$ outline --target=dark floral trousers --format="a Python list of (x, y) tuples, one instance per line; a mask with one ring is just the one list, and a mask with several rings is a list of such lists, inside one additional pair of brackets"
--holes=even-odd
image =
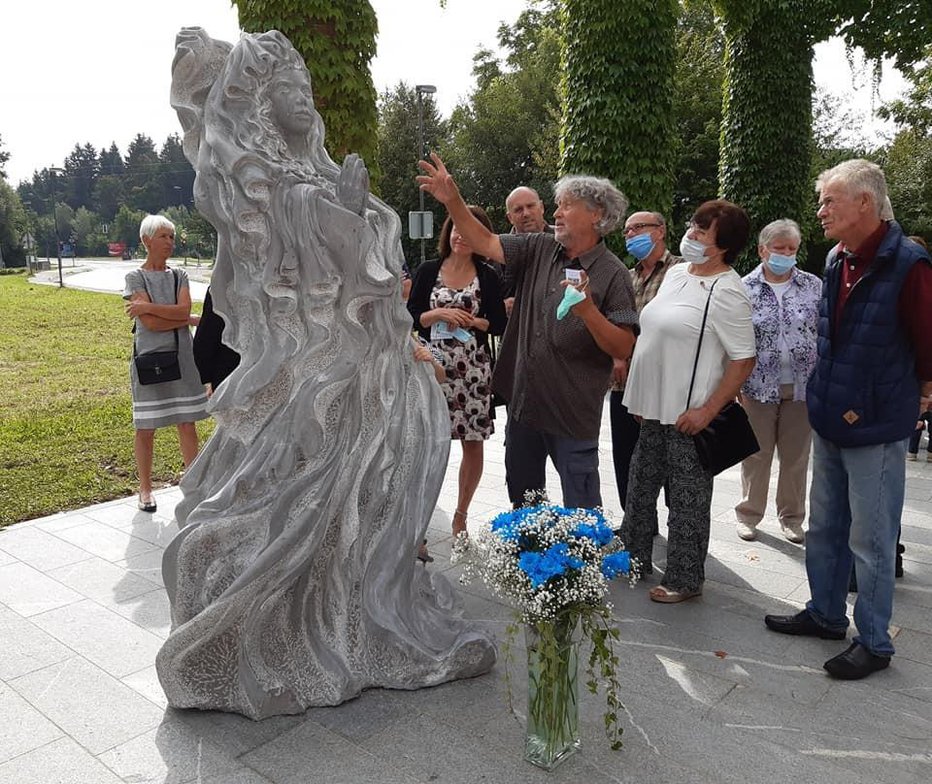
[(708, 549), (713, 478), (700, 464), (692, 438), (679, 432), (671, 425), (662, 425), (656, 420), (644, 420), (631, 462), (627, 500), (621, 535), (627, 549), (642, 565), (642, 573), (650, 574), (654, 531), (657, 524), (657, 500), (664, 483), (669, 481), (669, 504), (667, 566), (662, 585), (673, 591), (694, 591), (700, 589), (704, 578), (704, 564)]

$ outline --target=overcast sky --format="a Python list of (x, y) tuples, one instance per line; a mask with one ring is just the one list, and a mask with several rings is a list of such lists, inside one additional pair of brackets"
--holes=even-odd
[[(114, 140), (124, 155), (131, 139), (142, 131), (159, 145), (180, 127), (168, 99), (175, 33), (183, 26), (203, 26), (213, 38), (235, 41), (238, 35), (237, 15), (229, 0), (163, 0), (146, 4), (131, 0), (6, 0), (0, 13), (0, 136), (10, 157), (5, 169), (12, 185), (31, 177), (34, 170), (60, 164), (77, 143), (108, 147)], [(493, 47), (498, 25), (515, 21), (526, 0), (448, 0), (444, 10), (438, 0), (371, 0), (379, 19), (378, 52), (371, 69), (379, 92), (399, 82), (435, 84), (440, 112), (445, 115), (472, 90), (472, 57), (479, 46)], [(871, 104), (870, 79), (848, 67), (841, 44), (837, 42), (817, 47), (816, 80), (854, 105), (868, 123)], [(902, 89), (902, 79), (887, 77), (882, 85), (882, 98), (889, 98)], [(780, 110), (775, 96), (774, 111)]]

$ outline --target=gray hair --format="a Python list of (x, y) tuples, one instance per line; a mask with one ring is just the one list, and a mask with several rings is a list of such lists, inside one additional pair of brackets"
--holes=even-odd
[(888, 196), (884, 200), (879, 216), (882, 221), (890, 221), (895, 220), (892, 204)]
[(885, 203), (888, 199), (886, 182), (883, 170), (875, 163), (862, 159), (852, 159), (843, 162), (830, 169), (824, 171), (818, 176), (815, 186), (817, 192), (821, 191), (824, 186), (833, 182), (840, 182), (852, 196), (863, 193), (870, 196), (878, 217), (882, 218)]
[(776, 220), (766, 225), (760, 232), (758, 240), (758, 246), (768, 247), (770, 243), (779, 238), (793, 238), (799, 245), (802, 242), (801, 231), (798, 223), (790, 219), (785, 218)]
[(608, 179), (584, 175), (569, 175), (561, 178), (554, 186), (554, 196), (557, 202), (565, 196), (585, 202), (592, 211), (602, 210), (603, 216), (595, 227), (600, 236), (605, 236), (612, 232), (621, 221), (628, 207), (628, 199)]
[(176, 226), (165, 216), (149, 214), (142, 221), (140, 225), (139, 232), (140, 239), (148, 238), (151, 239), (161, 229), (168, 228), (174, 231)]

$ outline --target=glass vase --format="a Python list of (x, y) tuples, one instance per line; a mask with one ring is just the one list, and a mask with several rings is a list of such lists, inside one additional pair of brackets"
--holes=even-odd
[(525, 629), (528, 664), (528, 702), (525, 759), (535, 765), (549, 771), (574, 754), (580, 745), (578, 710), (578, 652), (579, 640), (576, 632), (580, 618), (574, 613), (559, 616), (553, 621), (527, 625)]

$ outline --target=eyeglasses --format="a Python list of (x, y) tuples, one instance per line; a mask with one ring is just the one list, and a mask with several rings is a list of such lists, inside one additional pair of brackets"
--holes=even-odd
[(645, 228), (658, 227), (662, 224), (654, 223), (636, 223), (629, 226), (626, 226), (623, 230), (623, 234), (626, 235), (632, 232), (638, 232)]

